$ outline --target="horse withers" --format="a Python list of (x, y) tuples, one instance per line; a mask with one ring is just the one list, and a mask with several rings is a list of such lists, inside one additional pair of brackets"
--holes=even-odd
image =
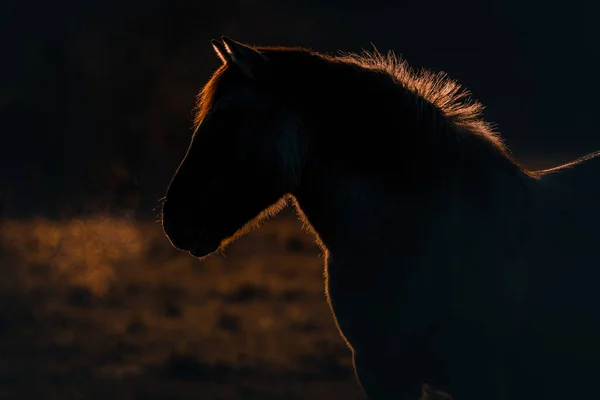
[(357, 377), (370, 399), (417, 400), (424, 384), (448, 393), (458, 400), (512, 400), (588, 398), (600, 371), (600, 301), (597, 229), (600, 225), (600, 151), (563, 166), (543, 171), (529, 171), (514, 161), (500, 137), (481, 117), (482, 106), (446, 74), (414, 70), (392, 53), (324, 55), (299, 48), (251, 47), (224, 37), (211, 43), (222, 64), (198, 95), (195, 129), (188, 151), (168, 187), (162, 213), (163, 229), (173, 245), (199, 258), (210, 255), (281, 209), (291, 198), (301, 218), (310, 225), (325, 254), (326, 295), (340, 332), (352, 351)]

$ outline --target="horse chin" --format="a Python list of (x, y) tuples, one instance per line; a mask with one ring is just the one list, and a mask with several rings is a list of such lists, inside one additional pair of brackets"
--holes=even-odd
[(215, 252), (219, 249), (221, 241), (208, 241), (202, 238), (200, 238), (195, 242), (189, 250), (190, 254), (195, 257), (200, 258), (206, 257)]

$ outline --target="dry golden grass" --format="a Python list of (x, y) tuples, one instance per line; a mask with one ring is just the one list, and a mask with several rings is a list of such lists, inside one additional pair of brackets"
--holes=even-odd
[(53, 221), (42, 219), (4, 221), (0, 226), (0, 263), (2, 275), (0, 282), (0, 399), (264, 399), (365, 399), (353, 373), (350, 353), (339, 336), (325, 300), (320, 252), (311, 235), (301, 229), (301, 223), (287, 210), (278, 217), (232, 244), (222, 256), (213, 256), (201, 261), (172, 248), (158, 224), (102, 217), (67, 221)]
[(2, 278), (0, 287), (0, 399), (7, 399), (287, 399), (361, 399), (362, 393), (353, 376), (350, 354), (339, 337), (324, 297), (321, 259), (313, 238), (302, 230), (299, 222), (285, 214), (232, 244), (226, 252), (226, 257), (214, 256), (201, 262), (172, 248), (157, 224), (105, 218), (63, 221), (36, 220), (3, 222), (0, 227)]

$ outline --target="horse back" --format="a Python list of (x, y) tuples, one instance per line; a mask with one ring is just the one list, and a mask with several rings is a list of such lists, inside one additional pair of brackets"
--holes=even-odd
[[(537, 265), (542, 265), (539, 272), (547, 276), (553, 271), (562, 272), (556, 278), (563, 282), (575, 281), (587, 277), (590, 284), (600, 279), (598, 240), (600, 232), (600, 150), (569, 164), (541, 172), (534, 212), (535, 233), (537, 249)], [(584, 281), (577, 284), (585, 286)]]
[[(600, 348), (596, 343), (600, 333), (600, 318), (597, 312), (597, 306), (600, 302), (600, 292), (596, 289), (600, 278), (598, 239), (600, 235), (600, 151), (565, 165), (539, 172), (539, 188), (534, 215), (535, 226), (528, 270), (531, 274), (532, 282), (528, 297), (529, 320), (527, 332), (530, 336), (526, 349), (529, 366), (519, 373), (529, 378), (529, 382), (561, 382), (550, 389), (558, 393), (562, 390), (571, 390), (578, 380), (600, 373), (596, 363), (600, 354)], [(516, 369), (522, 368), (515, 364)]]
[(536, 172), (540, 178), (542, 185), (553, 189), (562, 191), (570, 194), (575, 201), (579, 200), (590, 205), (598, 207), (600, 194), (600, 151), (589, 154), (574, 161), (560, 166), (545, 170)]

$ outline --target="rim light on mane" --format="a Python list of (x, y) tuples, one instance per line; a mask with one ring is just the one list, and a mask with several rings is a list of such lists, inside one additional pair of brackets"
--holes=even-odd
[(391, 50), (384, 54), (375, 48), (373, 51), (364, 50), (361, 54), (344, 52), (336, 59), (364, 68), (384, 72), (394, 78), (395, 82), (414, 94), (417, 110), (422, 110), (427, 107), (434, 107), (446, 118), (448, 122), (463, 131), (485, 137), (504, 152), (508, 154), (508, 150), (499, 134), (493, 129), (492, 125), (484, 120), (482, 114), (485, 107), (479, 102), (473, 99), (469, 90), (462, 87), (456, 80), (452, 79), (444, 72), (434, 72), (424, 69), (415, 70), (403, 59)]
[(166, 192), (162, 216), (163, 229), (173, 245), (199, 258), (214, 253), (276, 213), (291, 200), (324, 251), (325, 292), (340, 333), (352, 352), (356, 377), (372, 399), (416, 399), (424, 382), (464, 400), (480, 399), (484, 392), (503, 400), (585, 398), (590, 390), (579, 383), (593, 380), (600, 372), (598, 303), (597, 228), (600, 224), (600, 186), (600, 151), (559, 167), (533, 172), (516, 164), (497, 132), (483, 118), (483, 106), (447, 74), (414, 69), (392, 52), (368, 51), (329, 56), (298, 48), (250, 47), (226, 38), (211, 43), (223, 63), (197, 96), (193, 139)]

